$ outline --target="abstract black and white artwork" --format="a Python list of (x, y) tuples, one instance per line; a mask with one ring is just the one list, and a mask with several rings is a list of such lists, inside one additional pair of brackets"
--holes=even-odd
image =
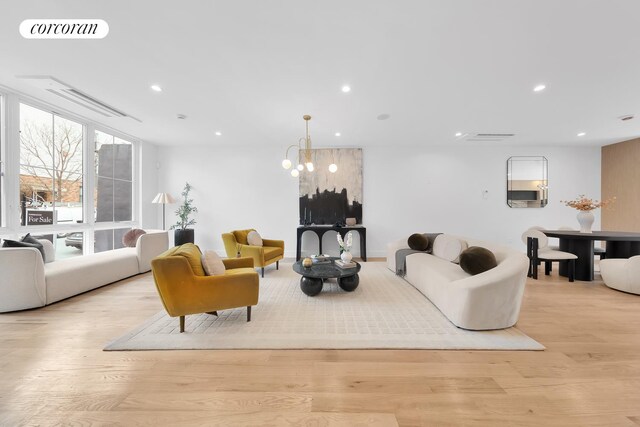
[[(334, 224), (338, 222), (344, 223), (346, 218), (355, 218), (358, 224), (362, 224), (363, 200), (363, 187), (362, 148), (350, 148), (348, 149), (321, 149), (313, 150), (312, 161), (314, 165), (314, 171), (309, 173), (306, 169), (300, 172), (299, 187), (300, 224)], [(334, 162), (338, 168), (335, 173), (329, 172), (329, 167)]]

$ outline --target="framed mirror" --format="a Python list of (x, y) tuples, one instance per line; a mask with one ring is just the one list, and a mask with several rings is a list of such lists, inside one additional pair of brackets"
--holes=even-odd
[(548, 160), (543, 156), (514, 156), (507, 159), (507, 203), (510, 208), (541, 208), (546, 206), (548, 202)]

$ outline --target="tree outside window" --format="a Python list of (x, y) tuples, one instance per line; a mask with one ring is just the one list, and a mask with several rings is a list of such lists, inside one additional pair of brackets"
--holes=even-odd
[(20, 200), (22, 225), (46, 225), (82, 222), (83, 148), (83, 125), (48, 112), (43, 111), (21, 103), (20, 108)]

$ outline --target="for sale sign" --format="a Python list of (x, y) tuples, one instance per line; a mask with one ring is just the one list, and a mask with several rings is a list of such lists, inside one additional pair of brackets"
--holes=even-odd
[(53, 225), (54, 214), (53, 211), (31, 210), (27, 210), (27, 225)]

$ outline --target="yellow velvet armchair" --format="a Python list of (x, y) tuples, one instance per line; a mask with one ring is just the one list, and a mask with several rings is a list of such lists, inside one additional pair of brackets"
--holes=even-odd
[(262, 277), (264, 277), (264, 267), (274, 263), (276, 264), (276, 269), (279, 269), (279, 260), (283, 259), (284, 255), (284, 240), (263, 239), (263, 246), (253, 246), (248, 244), (247, 239), (248, 233), (255, 229), (247, 229), (245, 230), (236, 230), (229, 233), (222, 234), (223, 241), (228, 258), (236, 257), (239, 250), (241, 257), (252, 257), (255, 267), (260, 267)]
[(247, 306), (247, 321), (251, 321), (251, 306), (258, 304), (259, 284), (259, 278), (251, 258), (235, 258), (223, 260), (226, 270), (225, 275), (206, 276), (201, 261), (201, 252), (197, 245), (189, 243), (184, 245), (172, 248), (152, 260), (151, 264), (154, 280), (159, 294), (165, 309), (171, 317), (180, 317), (180, 332), (184, 332), (185, 322), (185, 315), (205, 313), (217, 314), (218, 310), (228, 309)]

